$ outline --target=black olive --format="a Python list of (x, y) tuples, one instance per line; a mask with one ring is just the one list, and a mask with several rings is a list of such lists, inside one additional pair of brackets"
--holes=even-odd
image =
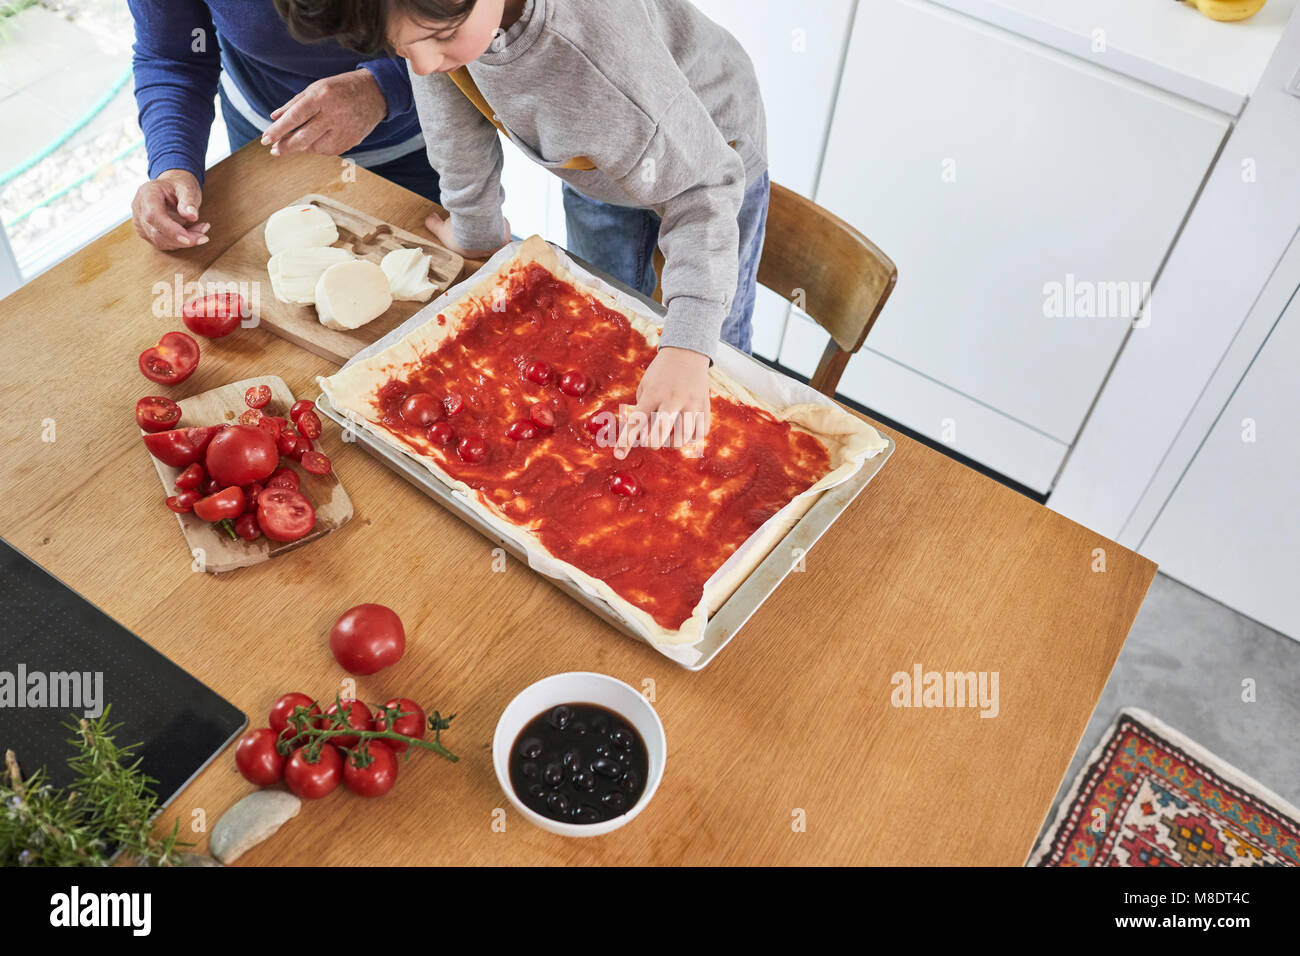
[(519, 749), (519, 755), (525, 759), (530, 760), (535, 760), (541, 755), (543, 748), (541, 740), (535, 737), (530, 737), (521, 742)]
[(542, 779), (547, 785), (556, 786), (563, 782), (564, 775), (563, 770), (559, 764), (551, 763), (546, 765), (542, 775)]
[(598, 716), (592, 719), (591, 726), (592, 730), (599, 735), (606, 735), (609, 730), (609, 723), (607, 719), (602, 716)]
[(601, 801), (606, 808), (615, 811), (620, 812), (626, 807), (626, 799), (623, 793), (615, 791), (606, 794), (602, 796)]
[(585, 735), (587, 731), (587, 727), (585, 723), (581, 722), (577, 722), (573, 724), (573, 731), (578, 735)]
[(546, 791), (542, 784), (538, 783), (535, 783), (528, 786), (528, 793), (532, 796), (539, 798), (543, 797)]
[(595, 808), (584, 804), (573, 808), (571, 815), (574, 822), (585, 824), (599, 822), (601, 818), (600, 812)]
[(566, 796), (559, 792), (552, 792), (547, 797), (547, 805), (549, 809), (557, 813), (562, 814), (568, 810), (569, 802)]
[(617, 758), (619, 762), (625, 765), (628, 765), (632, 763), (632, 759), (630, 755), (626, 753), (620, 753)]
[(581, 756), (576, 749), (572, 749), (564, 753), (562, 760), (564, 768), (572, 771), (580, 768), (581, 764)]
[(572, 776), (572, 781), (573, 785), (577, 790), (589, 791), (593, 790), (596, 782), (594, 776), (589, 772), (580, 770)]
[(521, 765), (521, 771), (522, 775), (527, 778), (537, 777), (538, 771), (537, 763), (529, 761)]
[(619, 728), (612, 733), (611, 737), (611, 741), (621, 749), (625, 750), (630, 749), (633, 743), (633, 737), (625, 728)]
[(617, 782), (621, 789), (628, 792), (634, 791), (639, 786), (639, 776), (636, 771), (628, 769)]
[(591, 763), (591, 770), (595, 773), (612, 780), (617, 779), (624, 773), (624, 769), (617, 761), (606, 758), (599, 758)]
[(550, 724), (557, 729), (562, 731), (566, 729), (572, 717), (572, 709), (566, 705), (559, 705), (553, 709), (547, 719)]

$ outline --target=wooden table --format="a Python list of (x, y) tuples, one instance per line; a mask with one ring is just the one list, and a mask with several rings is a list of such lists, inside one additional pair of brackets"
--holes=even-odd
[[(419, 232), (428, 203), (360, 169), (345, 182), (338, 161), (319, 157), (272, 158), (254, 143), (209, 171), (202, 217), (213, 222), (210, 244), (173, 255), (154, 251), (125, 223), (0, 302), (0, 535), (263, 724), (269, 703), (286, 690), (330, 698), (343, 675), (327, 649), (328, 628), (342, 609), (371, 600), (399, 609), (410, 639), (402, 662), (357, 684), (366, 701), (405, 695), (459, 717), (444, 738), (463, 760), (412, 759), (391, 795), (371, 804), (343, 792), (304, 807), (299, 816), (239, 862), (253, 864), (1021, 864), (1025, 859), (1154, 574), (1154, 564), (902, 435), (882, 472), (710, 667), (690, 674), (609, 627), (514, 560), (494, 573), (490, 543), (330, 429), (323, 443), (357, 509), (353, 522), (319, 542), (267, 563), (217, 576), (195, 573), (132, 419), (136, 398), (158, 390), (136, 370), (136, 355), (180, 320), (154, 317), (155, 283), (194, 280), (223, 249), (282, 203), (315, 190)], [(492, 824), (507, 803), (491, 770), (490, 743), (498, 715), (515, 692), (543, 676), (569, 670), (598, 670), (652, 691), (670, 743), (665, 779), (651, 805), (630, 825), (602, 839), (568, 840), (542, 832), (506, 809), (504, 831)], [(180, 397), (260, 373), (279, 374), (299, 397), (317, 395), (314, 377), (333, 367), (258, 328), (207, 344), (197, 373), (173, 391)], [(891, 677), (917, 664), (927, 670), (999, 672), (999, 714), (983, 720), (974, 709), (893, 707)], [(206, 846), (193, 821), (212, 822), (249, 791), (228, 751), (181, 793), (163, 817)], [(57, 440), (41, 440), (50, 419)]]

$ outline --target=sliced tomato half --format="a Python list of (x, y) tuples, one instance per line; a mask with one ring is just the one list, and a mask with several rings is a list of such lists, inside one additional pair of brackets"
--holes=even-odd
[(165, 464), (182, 469), (202, 459), (208, 445), (220, 426), (198, 426), (159, 432), (142, 436), (144, 443), (151, 454)]
[(161, 384), (171, 385), (178, 384), (190, 376), (197, 366), (200, 356), (198, 344), (192, 337), (182, 332), (174, 331), (164, 334), (157, 345), (146, 350), (140, 354), (138, 361), (141, 372), (151, 381)]

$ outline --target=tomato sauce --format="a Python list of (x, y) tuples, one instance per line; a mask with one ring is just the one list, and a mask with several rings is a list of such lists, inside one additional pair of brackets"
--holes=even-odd
[[(428, 456), (518, 525), (532, 532), (550, 553), (599, 579), (670, 631), (680, 628), (701, 598), (706, 580), (763, 522), (829, 471), (829, 455), (819, 440), (756, 408), (713, 395), (710, 431), (703, 454), (692, 458), (681, 450), (633, 447), (623, 461), (587, 427), (592, 416), (634, 404), (637, 384), (657, 352), (625, 318), (534, 263), (511, 274), (505, 300), (482, 300), (459, 332), (422, 357), (420, 364), (375, 390), (382, 426), (416, 453)], [(456, 437), (444, 446), (430, 438), (430, 427), (411, 424), (401, 417), (405, 398), (424, 391), (459, 412), (442, 417)], [(554, 428), (537, 430), (536, 437), (514, 441), (505, 434), (511, 423), (528, 419), (536, 403), (543, 403), (554, 412)], [(457, 439), (481, 436), (488, 450), (481, 462), (465, 462), (457, 452)], [(563, 392), (555, 384), (569, 370), (584, 373), (591, 385), (580, 398)], [(614, 474), (632, 476), (640, 489), (631, 497), (610, 490)], [(530, 381), (523, 372), (540, 360), (551, 367), (549, 385)]]

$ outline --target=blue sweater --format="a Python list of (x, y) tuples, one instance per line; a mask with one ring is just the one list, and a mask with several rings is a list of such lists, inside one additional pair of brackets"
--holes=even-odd
[(388, 115), (352, 153), (394, 147), (421, 134), (405, 62), (391, 56), (367, 61), (332, 41), (304, 45), (292, 37), (269, 0), (128, 0), (135, 23), (134, 88), (149, 161), (148, 177), (173, 168), (188, 170), (203, 182), (208, 137), (214, 117), (214, 104), (222, 68), (255, 111), (264, 117), (316, 80), (361, 68), (372, 71), (388, 103)]

